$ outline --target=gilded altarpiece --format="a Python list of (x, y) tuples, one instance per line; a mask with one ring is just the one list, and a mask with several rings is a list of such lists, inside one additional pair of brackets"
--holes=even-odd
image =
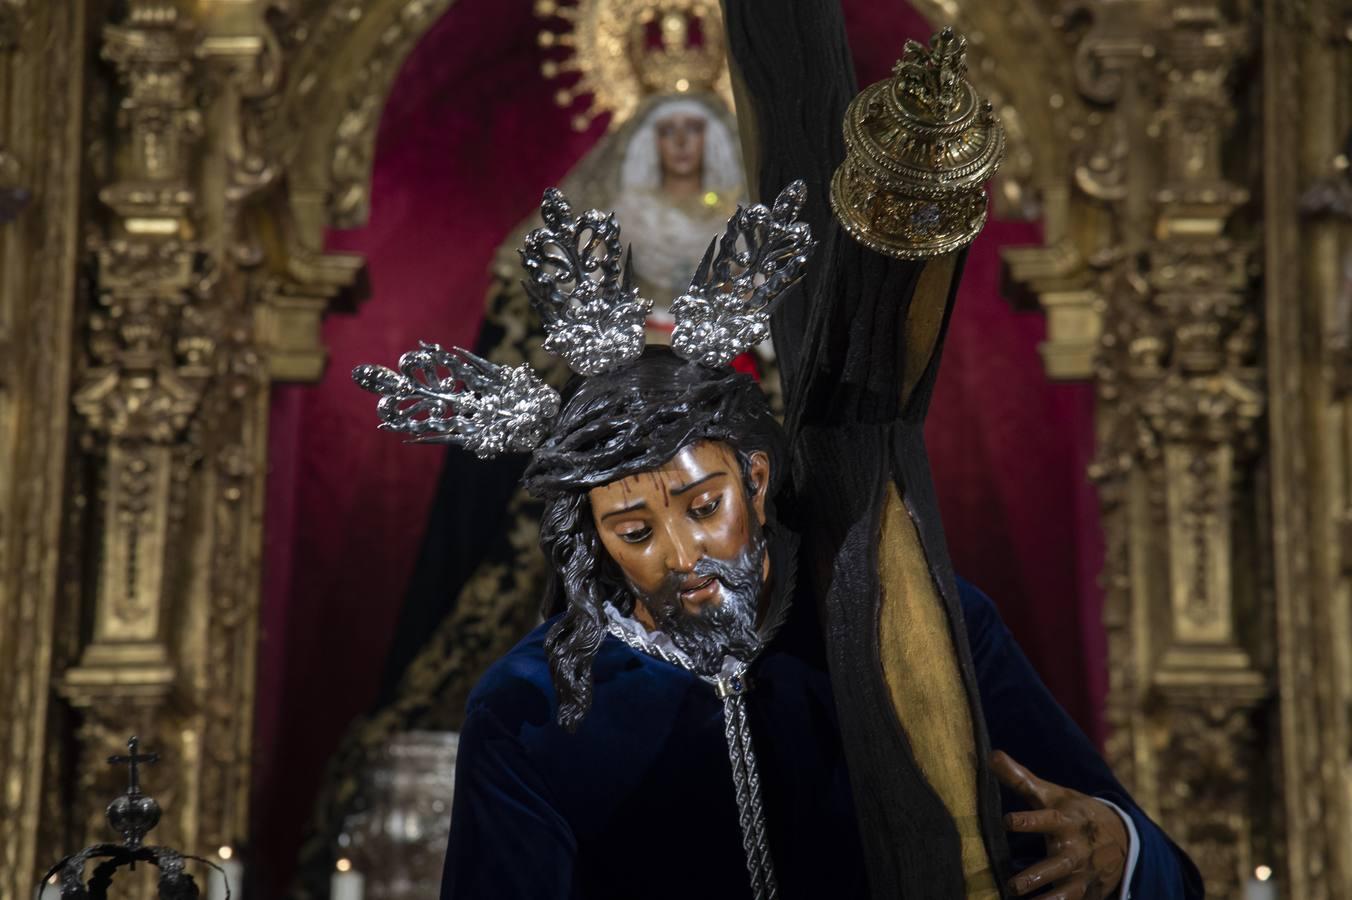
[[(0, 0), (0, 723), (0, 900), (27, 900), (40, 862), (97, 834), (97, 799), (117, 792), (101, 758), (134, 730), (170, 760), (155, 773), (156, 793), (174, 812), (165, 841), (200, 849), (247, 840), (251, 719), (257, 634), (268, 384), (316, 377), (324, 363), (317, 325), (325, 312), (360, 299), (361, 260), (322, 252), (323, 230), (364, 220), (376, 125), (398, 64), (452, 0), (133, 0), (118, 4)], [(1103, 579), (1110, 650), (1109, 757), (1140, 798), (1195, 855), (1216, 897), (1236, 897), (1255, 864), (1272, 864), (1287, 897), (1352, 899), (1352, 613), (1352, 417), (1349, 413), (1352, 251), (1346, 142), (1352, 119), (1352, 10), (1336, 1), (920, 0), (915, 5), (936, 24), (952, 23), (969, 37), (974, 81), (996, 102), (1011, 142), (996, 213), (1041, 218), (1045, 245), (1006, 251), (1010, 290), (1048, 317), (1045, 363), (1050, 378), (1091, 380), (1098, 388), (1098, 482), (1108, 554)]]

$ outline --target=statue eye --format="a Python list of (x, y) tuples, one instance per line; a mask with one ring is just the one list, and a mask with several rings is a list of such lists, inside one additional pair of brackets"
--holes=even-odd
[(618, 536), (627, 543), (634, 544), (638, 544), (643, 542), (651, 535), (652, 531), (651, 527), (644, 526), (644, 527), (624, 532), (619, 532)]
[(721, 503), (721, 497), (715, 496), (696, 506), (691, 507), (689, 511), (691, 516), (697, 519), (704, 519), (714, 514), (718, 509)]

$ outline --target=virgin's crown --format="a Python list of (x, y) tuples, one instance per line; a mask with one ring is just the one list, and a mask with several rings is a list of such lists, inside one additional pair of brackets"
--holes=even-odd
[(535, 13), (550, 24), (538, 37), (545, 50), (563, 50), (541, 64), (544, 76), (561, 80), (555, 99), (564, 108), (584, 101), (572, 124), (582, 131), (597, 117), (609, 112), (611, 129), (628, 119), (647, 95), (718, 92), (731, 108), (731, 86), (726, 59), (726, 40), (719, 4), (714, 0), (579, 0), (575, 3), (562, 3), (557, 0), (536, 0)]
[(690, 91), (713, 91), (726, 66), (721, 18), (696, 4), (663, 4), (654, 6), (641, 13), (630, 35), (630, 55), (643, 87), (650, 93), (682, 93)]

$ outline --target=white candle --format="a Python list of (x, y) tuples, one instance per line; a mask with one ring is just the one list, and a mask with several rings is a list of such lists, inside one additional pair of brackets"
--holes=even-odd
[(221, 847), (215, 860), (220, 869), (209, 869), (208, 884), (208, 900), (226, 900), (228, 884), (230, 900), (242, 900), (243, 863), (235, 858), (231, 847)]
[(1247, 880), (1244, 893), (1244, 900), (1278, 900), (1278, 892), (1277, 885), (1270, 867), (1261, 865), (1255, 868), (1254, 876)]
[(330, 900), (363, 900), (364, 884), (364, 877), (353, 868), (350, 860), (344, 858), (337, 861), (336, 870), (332, 877), (331, 886)]

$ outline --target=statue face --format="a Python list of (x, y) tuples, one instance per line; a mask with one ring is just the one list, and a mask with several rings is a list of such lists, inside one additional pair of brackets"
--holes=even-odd
[(655, 123), (656, 139), (663, 177), (687, 178), (702, 175), (706, 120), (703, 116), (687, 113), (680, 113), (664, 117)]
[[(723, 442), (705, 441), (686, 446), (662, 466), (591, 490), (588, 494), (595, 524), (604, 546), (640, 599), (672, 596), (686, 614), (696, 614), (723, 601), (725, 587), (717, 576), (696, 574), (695, 565), (703, 560), (729, 563), (744, 556), (751, 541), (765, 523), (765, 504), (770, 472), (768, 456), (759, 452), (752, 455), (750, 476), (757, 489), (749, 497), (736, 453)], [(652, 628), (652, 619), (640, 608), (635, 616)]]

